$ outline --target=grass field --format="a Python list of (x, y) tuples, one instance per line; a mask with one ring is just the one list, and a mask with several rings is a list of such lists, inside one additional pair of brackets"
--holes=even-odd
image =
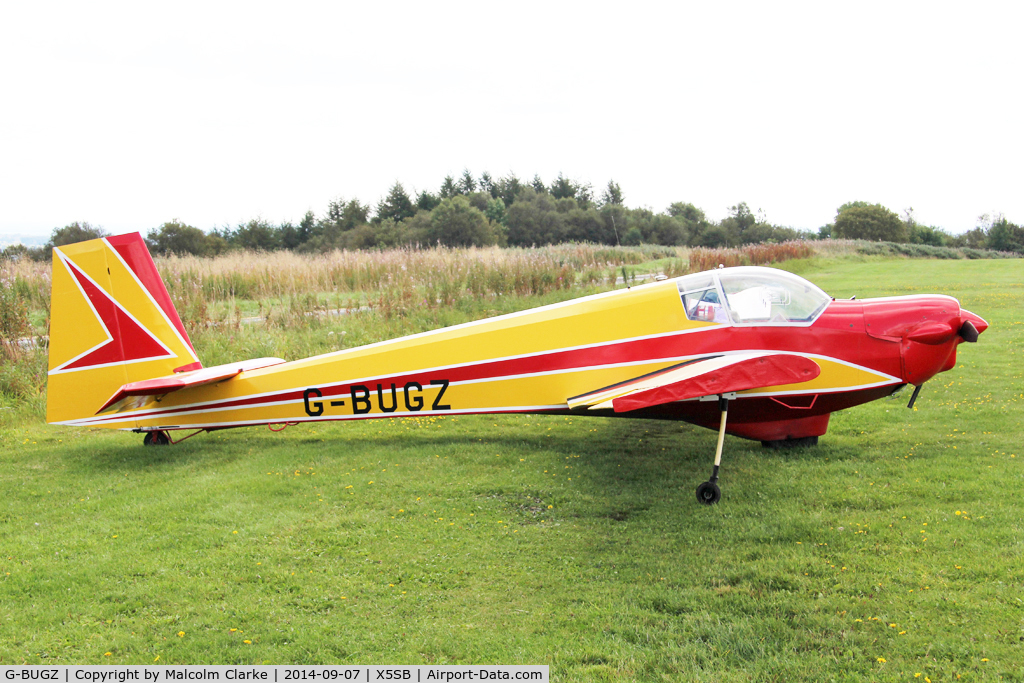
[[(716, 434), (689, 426), (649, 421), (523, 416), (429, 418), (293, 427), (280, 434), (251, 429), (200, 436), (172, 448), (142, 448), (140, 436), (46, 427), (37, 419), (10, 420), (0, 431), (0, 663), (549, 663), (553, 681), (1024, 680), (1024, 426), (1024, 380), (1020, 352), (1024, 334), (1024, 292), (1019, 261), (968, 261), (809, 259), (784, 263), (838, 297), (948, 292), (992, 325), (977, 344), (961, 346), (959, 365), (926, 385), (914, 411), (905, 409), (907, 394), (834, 415), (819, 447), (782, 453), (727, 437), (722, 476), (723, 502), (710, 509), (697, 504), (692, 491), (709, 474)], [(239, 344), (280, 342), (279, 331), (235, 331)]]

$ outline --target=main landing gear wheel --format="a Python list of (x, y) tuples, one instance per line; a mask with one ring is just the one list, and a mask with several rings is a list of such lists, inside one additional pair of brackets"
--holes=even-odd
[(699, 485), (696, 490), (696, 495), (698, 502), (707, 505), (712, 505), (718, 503), (721, 498), (721, 491), (717, 484), (710, 481), (708, 481)]
[(712, 475), (709, 480), (698, 486), (696, 490), (696, 496), (699, 503), (706, 505), (712, 505), (718, 503), (721, 498), (721, 491), (717, 484), (718, 480), (727, 421), (728, 405), (729, 398), (724, 395), (719, 395), (719, 407), (721, 414), (720, 426)]
[(144, 445), (148, 446), (157, 445), (170, 445), (170, 439), (166, 432), (162, 431), (150, 431), (152, 432), (147, 432), (144, 438)]

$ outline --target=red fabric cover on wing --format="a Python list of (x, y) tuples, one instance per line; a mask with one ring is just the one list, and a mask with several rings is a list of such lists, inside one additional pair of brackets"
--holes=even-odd
[(689, 399), (750, 389), (806, 382), (817, 377), (822, 371), (814, 360), (801, 356), (785, 354), (773, 354), (744, 359), (730, 365), (709, 371), (692, 378), (630, 394), (614, 399), (612, 403), (615, 412), (624, 412)]

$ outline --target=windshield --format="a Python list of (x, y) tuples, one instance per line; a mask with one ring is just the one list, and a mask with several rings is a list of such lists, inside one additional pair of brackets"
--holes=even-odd
[(779, 324), (812, 322), (832, 299), (820, 289), (804, 279), (784, 271), (766, 268), (745, 267), (721, 270), (718, 274), (729, 311), (734, 323), (754, 323), (763, 322)]

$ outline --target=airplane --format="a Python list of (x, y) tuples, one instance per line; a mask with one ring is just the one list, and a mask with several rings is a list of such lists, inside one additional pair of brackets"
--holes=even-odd
[(257, 358), (211, 367), (203, 367), (141, 236), (133, 232), (54, 248), (48, 368), (47, 421), (52, 424), (142, 432), (146, 446), (178, 443), (170, 435), (266, 424), (276, 431), (290, 425), (336, 420), (495, 413), (566, 414), (684, 421), (719, 431), (712, 476), (695, 491), (699, 502), (710, 505), (720, 501), (719, 473), (725, 434), (761, 441), (767, 447), (814, 445), (827, 430), (831, 413), (891, 395), (913, 384), (912, 407), (925, 381), (954, 367), (959, 343), (976, 341), (989, 324), (947, 295), (921, 295), (837, 301), (806, 279), (776, 268), (732, 267), (686, 275), (299, 360)]

